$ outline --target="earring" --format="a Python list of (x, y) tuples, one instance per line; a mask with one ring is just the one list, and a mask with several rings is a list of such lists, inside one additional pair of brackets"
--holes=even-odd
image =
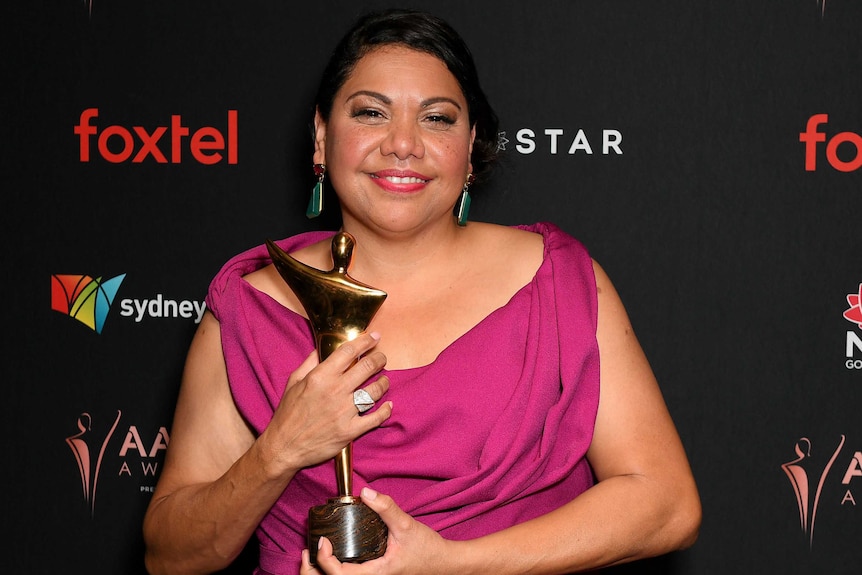
[(459, 199), (456, 204), (454, 212), (459, 226), (466, 226), (471, 202), (469, 191), (470, 186), (475, 180), (475, 176), (472, 173), (468, 174)]
[(320, 215), (323, 210), (323, 184), (326, 168), (324, 164), (314, 164), (313, 167), (314, 172), (317, 177), (317, 183), (313, 186), (311, 197), (307, 209), (306, 214), (308, 218), (314, 218)]

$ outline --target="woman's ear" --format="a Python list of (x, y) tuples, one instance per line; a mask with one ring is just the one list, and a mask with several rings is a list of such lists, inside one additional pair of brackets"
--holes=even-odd
[(313, 135), (314, 141), (314, 148), (313, 163), (318, 164), (325, 164), (325, 147), (326, 125), (320, 114), (319, 109), (316, 109), (314, 119), (314, 131)]
[(473, 173), (472, 156), (474, 143), (476, 135), (476, 129), (475, 124), (471, 129), (470, 143), (469, 147), (468, 158), (468, 173)]

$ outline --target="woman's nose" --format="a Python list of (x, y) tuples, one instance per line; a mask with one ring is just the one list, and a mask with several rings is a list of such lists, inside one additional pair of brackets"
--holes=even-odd
[(393, 154), (399, 159), (406, 159), (411, 156), (421, 158), (424, 154), (424, 145), (420, 128), (414, 120), (406, 119), (393, 119), (389, 126), (389, 132), (385, 140), (381, 146), (381, 154), (386, 155)]

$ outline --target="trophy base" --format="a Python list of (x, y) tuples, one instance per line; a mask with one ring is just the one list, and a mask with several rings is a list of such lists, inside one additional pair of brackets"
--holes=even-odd
[(327, 537), (333, 545), (334, 555), (342, 562), (359, 563), (383, 556), (386, 549), (388, 529), (380, 517), (356, 496), (330, 498), (326, 504), (313, 507), (309, 510), (309, 526), (307, 540), (311, 564), (316, 565), (318, 542), (321, 537)]

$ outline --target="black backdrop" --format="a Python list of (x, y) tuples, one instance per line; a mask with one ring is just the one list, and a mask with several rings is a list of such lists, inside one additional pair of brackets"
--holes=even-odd
[[(517, 2), (400, 2), (400, 6), (430, 9), (451, 21), (472, 46), (487, 91), (502, 120), (507, 142), (502, 170), (473, 200), (472, 218), (511, 224), (550, 220), (582, 240), (615, 281), (662, 385), (699, 482), (706, 516), (695, 548), (650, 562), (655, 571), (683, 575), (722, 573), (858, 573), (862, 558), (862, 326), (859, 218), (862, 213), (862, 4), (856, 0)], [(140, 524), (164, 451), (185, 352), (209, 281), (228, 256), (265, 240), (334, 224), (332, 218), (310, 221), (303, 216), (312, 180), (308, 123), (312, 93), (329, 49), (357, 14), (384, 2), (71, 1), (4, 3), (2, 176), (4, 284), (3, 438), (3, 573), (143, 574)], [(77, 284), (102, 298), (65, 292)], [(246, 557), (231, 572), (249, 572)]]

